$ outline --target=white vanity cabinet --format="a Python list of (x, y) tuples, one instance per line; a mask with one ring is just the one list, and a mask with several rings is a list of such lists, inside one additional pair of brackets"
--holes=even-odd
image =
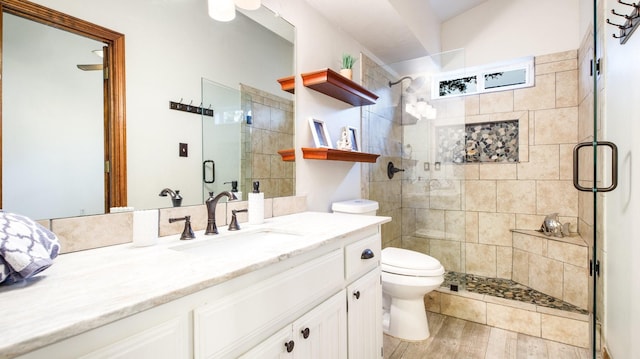
[(299, 252), (278, 252), (279, 259), (268, 264), (248, 264), (246, 271), (212, 285), (203, 284), (201, 289), (186, 295), (172, 294), (174, 299), (159, 305), (153, 303), (154, 299), (141, 300), (139, 308), (113, 306), (118, 319), (73, 336), (59, 335), (59, 341), (45, 346), (32, 344), (36, 349), (17, 358), (23, 359), (66, 358), (174, 359), (247, 358), (373, 359), (382, 357), (382, 300), (380, 276), (381, 235), (378, 223), (349, 231), (345, 223), (344, 235), (334, 234), (330, 237), (318, 236), (316, 244)]
[(269, 338), (243, 355), (241, 359), (270, 359), (285, 358), (318, 359), (328, 358), (337, 359), (347, 359), (347, 318), (345, 296), (344, 289), (338, 293), (309, 312), (291, 324), (285, 327)]
[(380, 266), (381, 248), (381, 237), (378, 232), (345, 247), (345, 262), (347, 284), (348, 326), (348, 351), (350, 359), (365, 358), (382, 358), (383, 335), (382, 328), (382, 290)]

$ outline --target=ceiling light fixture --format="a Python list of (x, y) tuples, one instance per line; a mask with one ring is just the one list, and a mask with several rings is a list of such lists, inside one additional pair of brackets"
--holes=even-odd
[(208, 10), (209, 16), (215, 20), (220, 21), (227, 22), (233, 20), (235, 17), (235, 8), (236, 6), (242, 9), (247, 10), (256, 10), (260, 8), (261, 4), (261, 0), (208, 0)]

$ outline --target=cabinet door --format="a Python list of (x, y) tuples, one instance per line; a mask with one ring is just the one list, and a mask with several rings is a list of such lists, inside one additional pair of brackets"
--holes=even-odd
[(239, 357), (242, 359), (276, 359), (293, 358), (293, 350), (297, 349), (291, 335), (291, 325), (288, 325), (247, 352)]
[(382, 288), (380, 276), (380, 268), (378, 267), (351, 284), (347, 289), (348, 303), (348, 350), (350, 359), (357, 359), (361, 358), (368, 359), (382, 357)]
[(295, 358), (306, 359), (327, 359), (325, 358), (338, 359), (347, 358), (347, 319), (345, 295), (345, 291), (344, 289), (297, 320), (293, 324), (293, 336), (295, 343), (295, 347), (293, 351)]

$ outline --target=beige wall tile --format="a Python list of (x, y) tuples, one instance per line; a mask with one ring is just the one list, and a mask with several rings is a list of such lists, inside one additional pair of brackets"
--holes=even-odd
[(539, 230), (544, 220), (545, 216), (539, 215), (520, 214), (516, 214), (516, 228), (518, 229)]
[(516, 213), (536, 213), (536, 185), (534, 180), (510, 180), (508, 181), (497, 181), (497, 212)]
[(554, 144), (568, 143), (572, 144), (577, 142), (577, 136), (578, 114), (577, 107), (569, 107), (565, 108), (560, 108), (535, 111), (535, 145)]
[(484, 163), (479, 166), (479, 179), (484, 180), (502, 180), (517, 179), (517, 165), (514, 163), (505, 164), (495, 163)]
[(513, 112), (513, 91), (498, 91), (479, 95), (479, 106), (481, 114), (491, 114), (499, 112)]
[(487, 312), (486, 305), (484, 301), (461, 297), (454, 295), (449, 295), (441, 294), (441, 312), (442, 314), (483, 324), (487, 324)]
[(518, 178), (519, 180), (528, 179), (559, 179), (559, 149), (558, 145), (537, 145), (535, 146), (529, 146), (529, 162), (522, 162), (517, 164)]
[(461, 242), (444, 240), (438, 240), (432, 239), (430, 242), (430, 255), (440, 261), (440, 262), (447, 271), (452, 271), (461, 272), (462, 270), (461, 262), (462, 256), (462, 246), (465, 246)]
[(588, 309), (589, 281), (588, 269), (584, 267), (579, 267), (567, 264), (564, 264), (564, 277), (563, 300), (584, 309)]
[(435, 209), (458, 210), (462, 209), (461, 186), (460, 181), (456, 180), (447, 180), (435, 181), (430, 183), (434, 185), (430, 192), (430, 208)]
[(496, 211), (496, 181), (487, 181), (483, 180), (479, 181), (471, 180), (473, 181), (465, 181), (465, 209), (469, 211), (485, 211), (492, 212)]
[(548, 74), (572, 70), (576, 70), (578, 66), (577, 65), (577, 58), (572, 58), (574, 59), (570, 59), (559, 61), (536, 65), (536, 75)]
[(445, 225), (444, 210), (416, 209), (416, 233), (420, 235), (431, 237), (440, 238), (444, 238), (445, 229)]
[(466, 219), (464, 211), (445, 211), (445, 238), (450, 240), (461, 241), (465, 241), (465, 231)]
[(410, 236), (414, 235), (416, 228), (416, 209), (407, 207), (402, 207), (402, 234)]
[(546, 246), (547, 240), (536, 236), (533, 236), (515, 232), (513, 232), (513, 247), (524, 251), (539, 255), (545, 255), (546, 251)]
[(479, 95), (471, 95), (469, 96), (465, 96), (465, 116), (478, 115), (480, 112), (480, 106)]
[(499, 305), (497, 304), (487, 303), (487, 325), (509, 330), (533, 336), (539, 337), (541, 332), (541, 324), (540, 314), (526, 310)]
[(532, 288), (557, 298), (562, 298), (563, 294), (563, 280), (564, 270), (562, 262), (549, 259), (545, 257), (533, 254), (529, 254), (529, 286)]
[(60, 244), (60, 253), (66, 253), (106, 246), (131, 242), (133, 233), (133, 212), (122, 212), (109, 214), (90, 216), (75, 217), (55, 219), (51, 219), (51, 231), (55, 233), (59, 240)]
[(573, 149), (576, 144), (561, 144), (559, 147), (559, 179), (564, 180), (573, 180)]
[(569, 51), (558, 52), (549, 54), (541, 55), (535, 57), (535, 64), (537, 65), (547, 63), (560, 61), (569, 60), (577, 58), (577, 50), (567, 50)]
[(564, 318), (554, 316), (545, 314), (541, 314), (541, 337), (547, 339), (585, 348), (589, 348), (589, 323), (587, 322)]
[(550, 109), (555, 107), (555, 88), (556, 82), (555, 77), (555, 73), (551, 73), (552, 74), (537, 75), (535, 79), (535, 87), (514, 90), (514, 110), (527, 110)]
[(574, 187), (572, 181), (537, 181), (537, 213), (543, 215), (549, 214), (557, 212), (562, 216), (578, 216), (578, 192)]
[(424, 300), (425, 308), (426, 310), (431, 312), (440, 313), (441, 311), (441, 295), (442, 295), (439, 291), (435, 290), (425, 295)]
[(423, 237), (411, 236), (402, 236), (402, 248), (422, 253), (429, 254), (430, 252), (429, 239)]
[(513, 265), (513, 247), (507, 247), (497, 246), (496, 249), (497, 260), (496, 273), (498, 278), (512, 279)]
[(479, 178), (479, 169), (480, 165), (478, 164), (465, 164), (464, 167), (464, 178), (468, 180), (480, 179)]
[(465, 260), (466, 264), (465, 273), (473, 274), (488, 277), (496, 277), (497, 258), (496, 255), (496, 246), (471, 243), (466, 243), (466, 255)]
[(467, 242), (471, 242), (476, 243), (479, 241), (479, 225), (478, 212), (465, 211), (465, 237)]
[(513, 266), (512, 279), (517, 282), (524, 285), (528, 285), (529, 281), (529, 256), (528, 252), (513, 248)]
[(588, 255), (588, 248), (585, 246), (581, 246), (554, 240), (548, 240), (548, 249), (547, 256), (552, 259), (561, 261), (578, 267), (587, 268), (589, 260)]
[[(207, 223), (207, 209), (205, 205), (199, 205), (195, 206), (177, 207), (161, 208), (159, 214), (159, 236), (164, 236), (178, 234), (182, 233), (184, 226), (184, 222), (179, 222), (169, 223), (169, 218), (177, 218), (184, 217), (188, 215), (191, 216), (191, 226), (194, 231), (202, 230), (206, 229)], [(227, 224), (226, 217), (226, 201), (221, 199), (216, 207), (215, 217), (217, 226), (223, 226)]]
[(568, 70), (570, 71), (556, 72), (556, 106), (559, 107), (578, 106), (578, 70)]
[(306, 196), (292, 196), (290, 197), (285, 197), (273, 198), (273, 207), (272, 212), (274, 217), (282, 216), (290, 214), (298, 213), (306, 211)]
[(515, 224), (515, 215), (506, 213), (493, 213), (479, 212), (479, 243), (485, 244), (489, 244), (512, 247), (512, 236), (511, 231)]

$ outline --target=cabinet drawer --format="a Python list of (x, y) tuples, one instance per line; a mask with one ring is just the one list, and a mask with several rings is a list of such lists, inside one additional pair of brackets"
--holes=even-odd
[(273, 333), (295, 317), (300, 315), (310, 307), (327, 298), (341, 288), (343, 283), (344, 261), (341, 249), (337, 249), (300, 266), (286, 270), (261, 282), (252, 284), (246, 288), (202, 306), (194, 310), (194, 353), (196, 358), (234, 357), (265, 338), (263, 336)]
[(379, 266), (381, 255), (381, 237), (379, 232), (373, 235), (346, 246), (345, 249), (345, 266), (346, 270), (345, 277), (349, 283), (369, 271), (375, 267)]

